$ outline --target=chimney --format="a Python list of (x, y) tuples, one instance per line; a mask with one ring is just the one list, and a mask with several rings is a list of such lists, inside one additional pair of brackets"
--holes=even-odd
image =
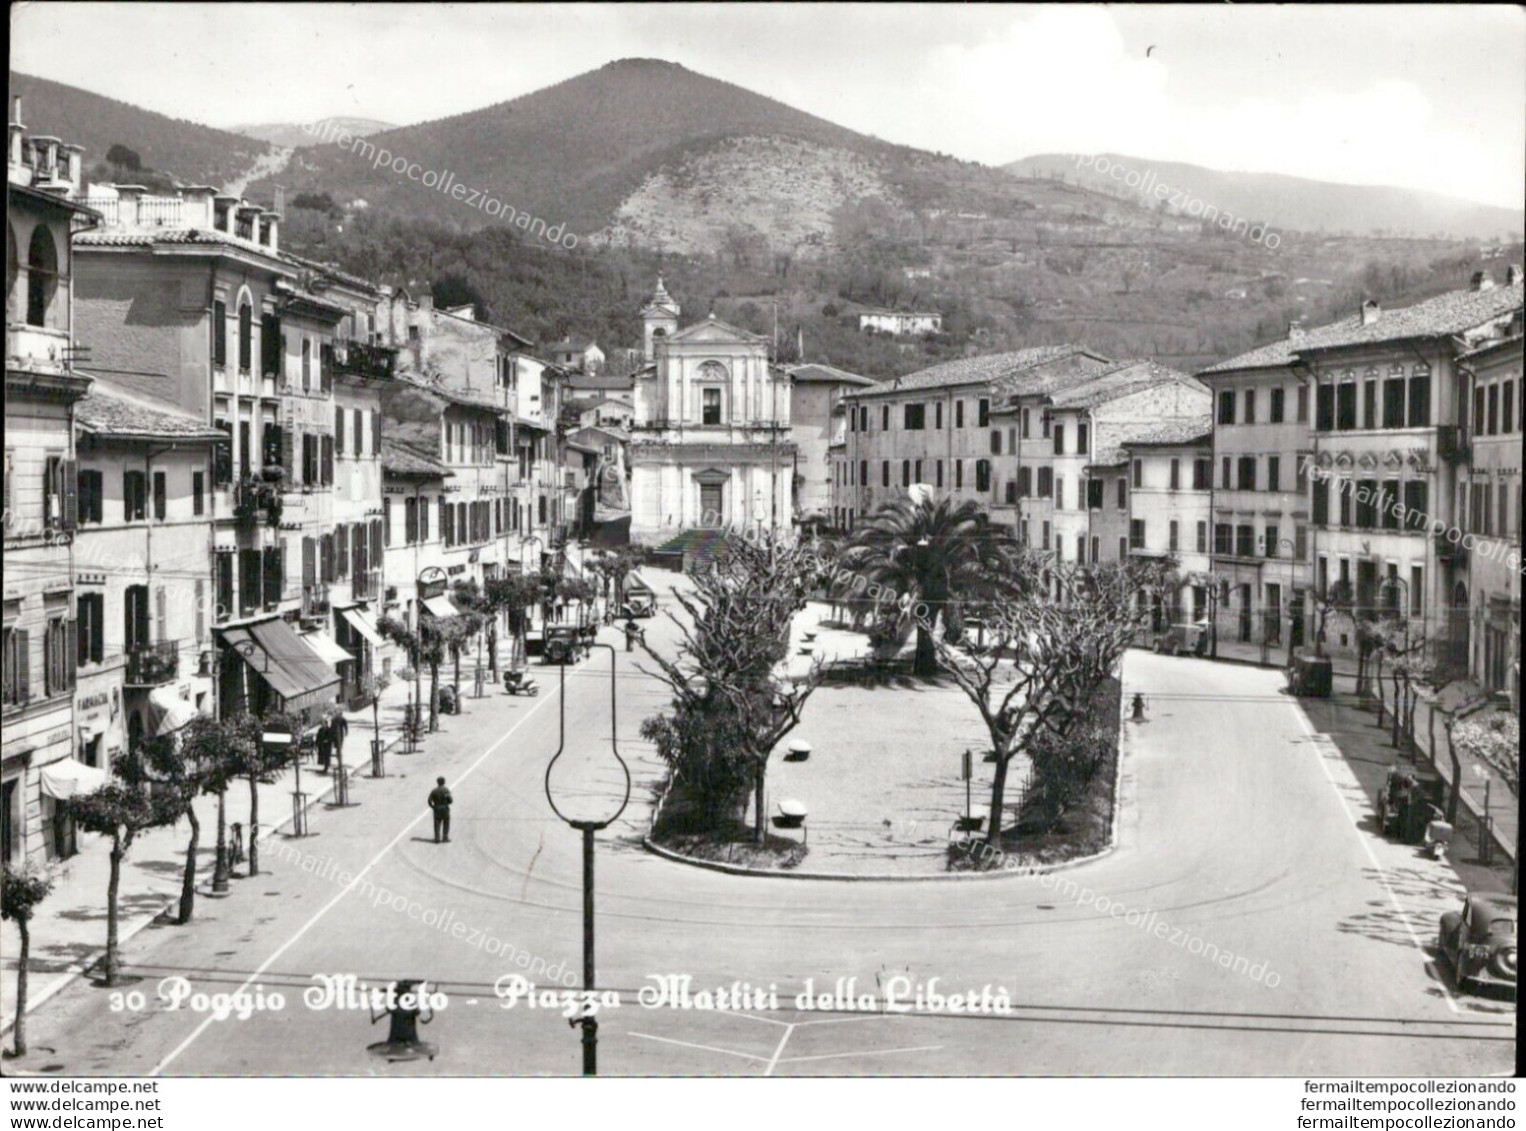
[(1360, 311), (1360, 324), (1365, 327), (1371, 325), (1377, 321), (1381, 315), (1381, 307), (1376, 301), (1367, 300), (1362, 303)]
[(213, 203), (218, 191), (213, 186), (193, 185), (184, 187), (181, 194), (184, 201), (184, 217), (186, 226), (191, 229), (215, 229), (217, 225)]
[(61, 147), (65, 156), (65, 170), (64, 174), (71, 187), (71, 195), (80, 193), (82, 189), (82, 159), (85, 147), (77, 144), (66, 144)]
[(1516, 265), (1512, 265), (1507, 268), (1506, 279), (1506, 285), (1512, 287), (1520, 285), (1522, 281), (1522, 271), (1520, 267)]
[(1287, 337), (1289, 341), (1301, 339), (1304, 333), (1303, 328), (1300, 322), (1290, 321), (1287, 325)]
[(1472, 276), (1470, 289), (1475, 292), (1485, 292), (1494, 289), (1494, 281), (1488, 271), (1479, 271)]
[(18, 95), (14, 100), (14, 110), (13, 117), (9, 125), (9, 141), (8, 160), (9, 164), (18, 166), (26, 163), (24, 157), (24, 145), (25, 127), (21, 120), (21, 99)]
[(278, 240), (279, 214), (274, 210), (260, 212), (256, 218), (260, 237), (258, 242), (267, 247), (273, 253), (278, 252)]

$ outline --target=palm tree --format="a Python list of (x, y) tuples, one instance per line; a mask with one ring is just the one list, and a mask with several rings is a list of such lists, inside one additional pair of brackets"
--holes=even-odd
[(908, 497), (888, 501), (856, 533), (843, 554), (836, 574), (838, 585), (876, 595), (876, 604), (892, 599), (907, 607), (926, 606), (925, 615), (918, 616), (914, 672), (919, 675), (934, 675), (938, 666), (932, 632), (941, 615), (946, 631), (959, 600), (990, 595), (1011, 584), (1018, 547), (1004, 528), (992, 525), (980, 505), (973, 501), (915, 499)]

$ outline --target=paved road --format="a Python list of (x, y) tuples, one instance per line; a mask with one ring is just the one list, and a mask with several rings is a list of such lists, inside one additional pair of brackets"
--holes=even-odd
[[(658, 772), (636, 729), (665, 700), (658, 685), (637, 676), (619, 651), (619, 740), (635, 771), (635, 793), (622, 821), (599, 838), (599, 985), (624, 990), (624, 1005), (601, 1013), (600, 1070), (606, 1073), (720, 1074), (900, 1073), (1481, 1074), (1508, 1071), (1515, 1046), (1506, 1002), (1457, 1001), (1427, 954), (1437, 915), (1457, 899), (1450, 871), (1372, 834), (1365, 797), (1335, 750), (1312, 735), (1297, 705), (1278, 694), (1279, 673), (1131, 652), (1123, 681), (1150, 696), (1150, 721), (1128, 728), (1120, 849), (1108, 857), (1045, 882), (1036, 877), (925, 883), (841, 883), (739, 878), (672, 865), (639, 849)], [(558, 696), (474, 702), (423, 755), (392, 762), (404, 776), (362, 785), (360, 809), (315, 815), (319, 835), (266, 850), (272, 875), (244, 881), (195, 928), (145, 931), (128, 953), (149, 1008), (112, 1013), (103, 991), (78, 985), (33, 1022), (32, 1044), (57, 1049), (52, 1061), (75, 1073), (573, 1074), (579, 1070), (578, 1038), (556, 1009), (497, 1001), (494, 982), (533, 969), (542, 986), (580, 968), (580, 841), (546, 810), (544, 768), (557, 743)], [(365, 1051), (386, 1034), (363, 1010), (305, 1007), (312, 974), (352, 974), (376, 984), (411, 975), (444, 985), (450, 1004), (423, 1033), (441, 1046), (435, 1062), (386, 1064)], [(819, 994), (852, 977), (858, 994), (877, 994), (895, 976), (950, 992), (1004, 988), (1013, 1006), (1006, 1016), (898, 1015), (792, 1008), (809, 979)], [(173, 975), (210, 994), (250, 983), (287, 994), (286, 1008), (222, 1022), (157, 1007), (155, 989)], [(691, 974), (694, 988), (776, 987), (779, 1007), (715, 1011), (641, 1007), (634, 994), (655, 974)], [(609, 740), (608, 652), (568, 674), (569, 760)], [(599, 803), (621, 784), (612, 763), (585, 762), (559, 783), (579, 806)], [(451, 844), (432, 844), (424, 798), (437, 772), (450, 778), (457, 800)]]

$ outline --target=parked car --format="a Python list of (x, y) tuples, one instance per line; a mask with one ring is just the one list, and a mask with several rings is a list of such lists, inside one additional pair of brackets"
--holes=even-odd
[(1517, 924), (1518, 902), (1517, 897), (1493, 893), (1470, 893), (1464, 897), (1462, 908), (1441, 915), (1438, 939), (1438, 953), (1453, 969), (1456, 987), (1462, 992), (1469, 992), (1470, 988), (1488, 984), (1505, 986), (1514, 993), (1517, 982)]
[(657, 609), (656, 593), (637, 577), (633, 576), (627, 579), (625, 586), (625, 595), (621, 613), (624, 617), (647, 618), (655, 616)]
[(1206, 654), (1209, 635), (1207, 621), (1172, 625), (1156, 636), (1153, 647), (1155, 652), (1176, 655), (1188, 654), (1201, 657)]

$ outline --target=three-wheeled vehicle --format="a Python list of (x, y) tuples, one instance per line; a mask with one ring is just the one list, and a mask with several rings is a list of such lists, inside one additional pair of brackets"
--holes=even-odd
[(1517, 986), (1517, 933), (1518, 901), (1516, 897), (1492, 893), (1470, 893), (1465, 896), (1461, 909), (1444, 913), (1439, 920), (1438, 953), (1454, 970), (1456, 988), (1463, 992), (1485, 985), (1500, 985), (1514, 992)]
[(1152, 648), (1156, 652), (1174, 656), (1188, 654), (1195, 656), (1202, 656), (1206, 654), (1208, 641), (1208, 627), (1205, 621), (1172, 625), (1155, 637)]
[(1380, 832), (1385, 836), (1397, 838), (1403, 843), (1420, 844), (1425, 842), (1427, 829), (1440, 810), (1443, 783), (1439, 775), (1430, 771), (1395, 766), (1390, 769), (1376, 796), (1376, 815)]
[(624, 588), (625, 594), (621, 614), (629, 618), (649, 618), (655, 616), (657, 605), (655, 593), (638, 575), (632, 574), (626, 578)]

